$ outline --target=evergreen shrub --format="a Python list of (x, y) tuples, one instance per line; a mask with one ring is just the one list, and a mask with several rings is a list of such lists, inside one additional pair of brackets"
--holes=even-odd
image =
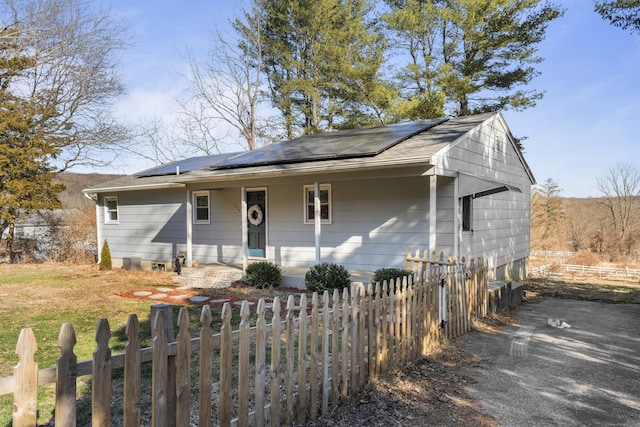
[(280, 267), (271, 262), (265, 261), (261, 261), (248, 265), (246, 272), (246, 281), (252, 286), (257, 288), (278, 287), (282, 281), (282, 272)]
[(349, 273), (344, 266), (331, 263), (320, 263), (310, 268), (305, 275), (305, 284), (308, 290), (316, 292), (323, 292), (328, 289), (342, 289), (350, 286), (351, 282)]
[[(394, 280), (394, 293), (397, 288), (396, 286), (398, 279), (402, 280), (402, 278), (412, 276), (414, 275), (414, 271), (410, 270), (398, 268), (382, 268), (375, 271), (372, 280), (374, 284), (379, 282), (382, 285), (385, 280), (390, 285), (391, 280)], [(391, 292), (390, 287), (387, 292)]]
[(112, 270), (112, 263), (110, 251), (108, 243), (106, 239), (105, 240), (101, 251), (100, 262), (99, 267), (101, 271), (107, 271)]

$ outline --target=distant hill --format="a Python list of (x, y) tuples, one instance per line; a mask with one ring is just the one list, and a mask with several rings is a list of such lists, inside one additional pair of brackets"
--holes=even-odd
[(70, 173), (65, 172), (58, 175), (56, 181), (63, 183), (67, 188), (59, 195), (59, 199), (65, 209), (81, 208), (93, 205), (92, 201), (86, 198), (82, 190), (96, 185), (122, 177), (124, 175), (110, 174), (102, 174), (92, 173), (88, 174)]

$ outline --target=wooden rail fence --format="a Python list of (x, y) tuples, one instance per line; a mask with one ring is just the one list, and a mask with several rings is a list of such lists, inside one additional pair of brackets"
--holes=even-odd
[(600, 266), (592, 266), (563, 264), (551, 264), (529, 269), (529, 276), (559, 276), (576, 275), (593, 276), (615, 278), (640, 278), (640, 269), (632, 269), (627, 267), (623, 268)]
[[(0, 395), (13, 393), (13, 427), (36, 426), (38, 387), (55, 382), (55, 423), (61, 426), (74, 426), (76, 422), (76, 392), (77, 377), (92, 375), (92, 425), (96, 427), (112, 425), (112, 370), (122, 369), (124, 374), (124, 394), (121, 425), (138, 427), (141, 423), (141, 394), (150, 393), (152, 405), (150, 417), (152, 426), (210, 426), (213, 420), (220, 426), (291, 425), (325, 414), (372, 378), (413, 358), (437, 348), (443, 339), (456, 337), (469, 331), (473, 320), (486, 315), (488, 294), (486, 262), (472, 260), (468, 265), (450, 259), (414, 255), (409, 250), (406, 266), (416, 274), (400, 280), (366, 286), (354, 284), (350, 289), (311, 295), (289, 296), (283, 314), (278, 296), (274, 298), (269, 320), (265, 300), (258, 301), (253, 327), (250, 320), (250, 304), (246, 301), (241, 305), (239, 329), (231, 330), (231, 306), (227, 302), (221, 310), (222, 325), (218, 333), (212, 332), (210, 307), (206, 304), (201, 311), (199, 335), (193, 339), (189, 331), (189, 317), (185, 307), (180, 309), (177, 324), (178, 332), (174, 340), (172, 320), (164, 306), (152, 318), (152, 347), (142, 349), (139, 340), (140, 325), (135, 315), (130, 315), (126, 328), (127, 341), (124, 353), (112, 355), (109, 345), (111, 335), (108, 320), (100, 319), (96, 334), (97, 347), (90, 361), (77, 362), (73, 350), (76, 341), (73, 326), (67, 322), (62, 326), (59, 338), (60, 355), (54, 368), (39, 370), (33, 356), (38, 346), (31, 328), (23, 329), (17, 343), (18, 362), (11, 377), (0, 378)], [(152, 362), (151, 392), (141, 389), (141, 365)], [(218, 363), (219, 381), (213, 382), (214, 361)]]

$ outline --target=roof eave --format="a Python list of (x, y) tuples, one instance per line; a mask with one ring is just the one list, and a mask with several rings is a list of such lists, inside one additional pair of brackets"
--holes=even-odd
[[(289, 164), (285, 169), (267, 171), (261, 170), (252, 170), (252, 167), (245, 168), (229, 169), (218, 175), (213, 174), (200, 176), (193, 176), (183, 175), (179, 178), (174, 178), (173, 182), (186, 184), (190, 183), (220, 181), (240, 180), (258, 178), (269, 178), (280, 177), (289, 175), (296, 176), (310, 175), (327, 172), (329, 170), (326, 162), (308, 162), (297, 164)], [(385, 169), (397, 167), (414, 166), (426, 166), (430, 164), (431, 156), (425, 156), (423, 157), (412, 157), (401, 159), (386, 160), (352, 159), (350, 162), (336, 165), (331, 165), (330, 172), (350, 172), (365, 169)]]
[(141, 184), (139, 185), (127, 185), (110, 187), (98, 188), (93, 188), (83, 189), (82, 192), (86, 194), (93, 194), (115, 192), (129, 191), (144, 190), (165, 189), (178, 188), (184, 188), (185, 184), (181, 183), (169, 182), (167, 183)]

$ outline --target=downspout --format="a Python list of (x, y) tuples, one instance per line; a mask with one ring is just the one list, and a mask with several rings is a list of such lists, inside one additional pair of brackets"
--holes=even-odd
[(430, 201), (429, 205), (430, 209), (429, 214), (429, 252), (432, 253), (436, 251), (437, 237), (437, 175), (430, 175), (430, 189), (429, 193)]
[(243, 271), (246, 271), (248, 264), (248, 235), (247, 212), (248, 210), (246, 196), (246, 187), (241, 187), (241, 219), (242, 241), (242, 257)]
[(318, 264), (321, 262), (321, 211), (320, 190), (319, 182), (314, 182), (314, 215), (315, 237), (315, 263)]
[(99, 203), (99, 199), (97, 194), (92, 194), (84, 193), (86, 198), (95, 202), (96, 216), (96, 229), (97, 251), (97, 263), (99, 264), (101, 260), (101, 249), (100, 245), (102, 233), (101, 232), (100, 209)]
[(188, 185), (185, 184), (186, 196), (186, 257), (185, 262), (186, 266), (190, 267), (194, 264), (192, 262), (193, 256), (192, 246), (193, 220), (192, 222), (193, 214), (193, 208), (189, 190)]

